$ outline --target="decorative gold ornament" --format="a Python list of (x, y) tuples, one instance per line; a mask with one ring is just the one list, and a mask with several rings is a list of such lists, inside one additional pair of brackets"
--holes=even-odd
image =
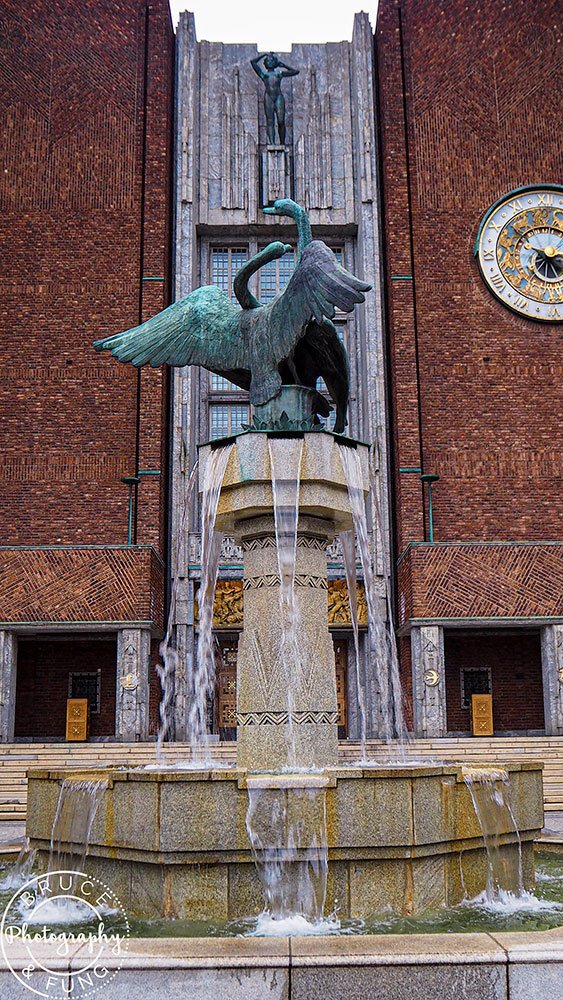
[(439, 682), (439, 676), (438, 672), (434, 669), (427, 669), (424, 673), (424, 681), (427, 686), (436, 686)]
[(492, 293), (507, 307), (526, 318), (547, 322), (563, 321), (563, 186), (554, 185), (522, 188), (506, 196), (491, 207), (481, 222), (474, 251), (484, 280)]
[[(221, 580), (217, 582), (214, 602), (213, 615), (213, 627), (243, 627), (243, 580)], [(199, 607), (196, 597), (194, 612), (195, 622), (199, 622)]]
[[(351, 626), (351, 619), (346, 580), (328, 580), (328, 623), (333, 626), (340, 625)], [(358, 625), (367, 626), (368, 621), (366, 596), (363, 582), (358, 582), (356, 587), (358, 612)]]

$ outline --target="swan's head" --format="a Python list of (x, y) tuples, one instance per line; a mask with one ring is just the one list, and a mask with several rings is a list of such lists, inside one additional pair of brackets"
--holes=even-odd
[(262, 256), (269, 260), (282, 258), (281, 257), (294, 249), (292, 245), (284, 243), (280, 241), (275, 241), (268, 244), (257, 256), (263, 255)]
[(297, 219), (305, 214), (303, 209), (294, 201), (286, 198), (287, 199), (282, 199), (276, 200), (272, 206), (264, 207), (263, 212), (267, 214), (287, 216), (293, 219)]

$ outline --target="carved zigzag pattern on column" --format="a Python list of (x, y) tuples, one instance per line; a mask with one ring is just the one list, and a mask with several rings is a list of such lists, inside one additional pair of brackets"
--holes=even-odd
[[(290, 720), (290, 713), (285, 711), (276, 712), (271, 711), (267, 712), (253, 712), (237, 713), (237, 726), (248, 726), (255, 725), (259, 726), (270, 725), (278, 726), (288, 724)], [(305, 724), (335, 724), (338, 720), (338, 712), (322, 711), (314, 711), (291, 712), (291, 722), (298, 725)]]
[[(252, 589), (266, 588), (279, 586), (280, 582), (280, 577), (276, 574), (267, 574), (262, 576), (250, 577), (244, 580), (243, 589), (246, 591)], [(296, 574), (294, 580), (296, 587), (309, 587), (315, 589), (328, 589), (327, 581), (322, 577), (314, 576), (310, 575)]]
[[(277, 547), (275, 537), (270, 535), (259, 538), (251, 539), (242, 543), (242, 547), (244, 551), (254, 551)], [(301, 548), (320, 551), (326, 551), (326, 542), (318, 538), (303, 536), (297, 537), (297, 548)]]
[(411, 567), (413, 582), (413, 616), (437, 618), (468, 617), (552, 617), (563, 615), (563, 545), (533, 545), (529, 546), (509, 545), (462, 545), (418, 547), (411, 552)]

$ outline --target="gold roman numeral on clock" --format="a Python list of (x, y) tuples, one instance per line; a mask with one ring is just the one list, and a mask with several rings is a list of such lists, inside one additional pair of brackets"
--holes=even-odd
[(514, 212), (519, 211), (523, 209), (523, 205), (519, 199), (516, 199), (508, 203), (510, 207)]
[(538, 205), (550, 206), (553, 205), (553, 194), (547, 193), (542, 194), (538, 193)]
[(563, 318), (557, 306), (548, 306), (548, 318), (553, 319), (559, 319)]
[(491, 277), (491, 283), (496, 287), (497, 291), (501, 292), (505, 289), (506, 285), (503, 279), (500, 275), (496, 274)]
[(490, 221), (489, 226), (497, 232), (500, 231), (501, 225), (494, 222), (495, 221)]
[(483, 259), (487, 261), (490, 261), (494, 260), (494, 255), (493, 251), (485, 250), (483, 252)]
[(529, 306), (529, 301), (525, 297), (521, 296), (517, 296), (514, 302), (514, 306), (519, 309), (523, 310), (527, 310)]

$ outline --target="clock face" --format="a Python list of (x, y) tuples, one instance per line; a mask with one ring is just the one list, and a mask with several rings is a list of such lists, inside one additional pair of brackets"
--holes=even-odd
[(520, 189), (502, 199), (490, 208), (483, 219), (478, 233), (475, 251), (482, 276), (489, 289), (505, 306), (530, 319), (551, 322), (563, 321), (563, 186), (539, 186)]

